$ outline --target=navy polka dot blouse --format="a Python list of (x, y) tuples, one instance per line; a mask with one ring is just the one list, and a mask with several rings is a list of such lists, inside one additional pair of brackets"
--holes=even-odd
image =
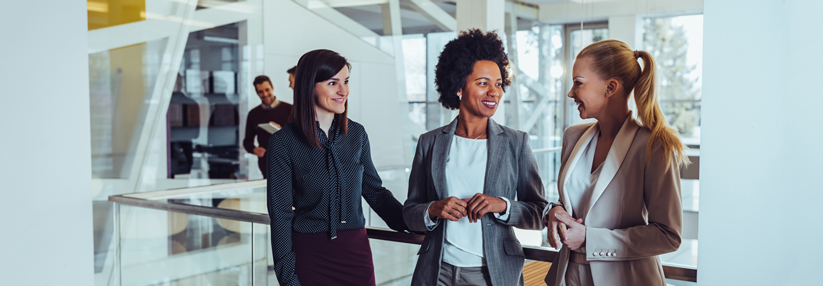
[(336, 238), (336, 231), (364, 228), (365, 224), (360, 196), (364, 198), (372, 208), (393, 230), (406, 230), (402, 215), (402, 204), (384, 187), (372, 162), (368, 137), (362, 125), (348, 119), (348, 135), (343, 135), (333, 122), (329, 131), (331, 139), (317, 126), (318, 137), (324, 148), (320, 149), (306, 143), (293, 123), (287, 125), (271, 136), (267, 150), (268, 174), (268, 209), (271, 222), (271, 232), (274, 266), (280, 284), (285, 286), (300, 285), (295, 274), (295, 254), (292, 247), (292, 232), (305, 233), (327, 232), (330, 239)]

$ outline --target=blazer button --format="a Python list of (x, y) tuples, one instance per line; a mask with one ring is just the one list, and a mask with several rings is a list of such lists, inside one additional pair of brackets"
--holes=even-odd
[(599, 256), (604, 256), (604, 253), (603, 252), (599, 252)]
[(611, 255), (612, 257), (616, 257), (616, 253), (612, 252)]
[(592, 253), (592, 256), (597, 256), (597, 252), (593, 252), (595, 253)]

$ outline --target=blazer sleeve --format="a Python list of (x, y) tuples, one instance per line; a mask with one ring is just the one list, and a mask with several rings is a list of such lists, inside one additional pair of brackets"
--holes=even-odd
[(389, 190), (382, 186), (382, 182), (374, 166), (370, 152), (370, 145), (368, 137), (364, 130), (363, 134), (362, 149), (360, 161), (363, 166), (362, 196), (372, 208), (387, 224), (392, 230), (402, 231), (407, 229), (403, 219), (402, 211), (403, 207), (401, 203), (397, 200)]
[[(662, 148), (654, 148), (651, 157), (644, 166), (644, 202), (648, 212), (648, 224), (621, 229), (587, 228), (586, 239), (586, 250), (602, 250), (615, 253), (615, 256), (601, 257), (603, 256), (589, 257), (589, 260), (600, 261), (619, 261), (632, 260), (655, 256), (676, 251), (681, 243), (682, 219), (682, 210), (680, 190), (679, 169), (673, 154), (665, 154)], [(666, 155), (670, 158), (671, 163), (667, 165)]]
[(538, 169), (535, 157), (529, 145), (528, 133), (522, 133), (520, 152), (516, 161), (520, 164), (518, 168), (516, 192), (517, 192), (517, 200), (511, 202), (510, 214), (508, 220), (502, 223), (522, 229), (531, 229), (538, 230), (543, 228), (542, 213), (548, 203), (544, 196), (544, 190)]
[(285, 145), (280, 142), (276, 132), (270, 138), (267, 153), (268, 166), (267, 199), (267, 205), (270, 218), (271, 234), (271, 242), (273, 254), (274, 268), (279, 284), (286, 286), (297, 286), (301, 285), (295, 272), (296, 256), (292, 246), (292, 223), (294, 215), (293, 206), (292, 166)]
[(425, 146), (426, 144), (425, 135), (422, 135), (416, 148), (409, 179), (408, 196), (403, 208), (403, 218), (410, 231), (423, 232), (428, 231), (425, 221), (425, 217), (430, 201), (427, 195), (427, 166), (425, 166), (426, 158)]

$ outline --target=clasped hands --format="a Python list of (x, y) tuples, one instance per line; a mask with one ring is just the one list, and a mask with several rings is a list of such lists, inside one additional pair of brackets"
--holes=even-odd
[(565, 245), (571, 250), (576, 250), (584, 246), (586, 241), (586, 232), (587, 228), (583, 223), (583, 218), (576, 220), (560, 206), (556, 206), (550, 210), (546, 216), (548, 218), (545, 220), (548, 231), (547, 235), (550, 246), (556, 249), (560, 249), (561, 243)]
[(507, 205), (506, 201), (498, 197), (489, 196), (481, 193), (477, 193), (471, 199), (460, 199), (454, 196), (434, 202), (428, 207), (429, 217), (437, 217), (453, 221), (457, 221), (463, 217), (467, 217), (471, 223), (479, 221), (486, 213), (501, 213), (506, 211)]

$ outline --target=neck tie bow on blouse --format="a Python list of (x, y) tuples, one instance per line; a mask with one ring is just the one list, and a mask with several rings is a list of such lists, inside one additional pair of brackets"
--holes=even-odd
[(335, 239), (337, 236), (336, 230), (339, 223), (347, 223), (340, 219), (347, 216), (347, 210), (344, 206), (342, 190), (344, 172), (342, 172), (342, 166), (338, 156), (338, 143), (340, 139), (340, 129), (336, 127), (336, 120), (334, 120), (329, 130), (329, 136), (327, 137), (320, 128), (318, 123), (318, 137), (326, 155), (326, 166), (333, 178), (334, 182), (333, 189), (324, 191), (324, 196), (328, 196), (329, 208), (329, 231), (330, 239)]

